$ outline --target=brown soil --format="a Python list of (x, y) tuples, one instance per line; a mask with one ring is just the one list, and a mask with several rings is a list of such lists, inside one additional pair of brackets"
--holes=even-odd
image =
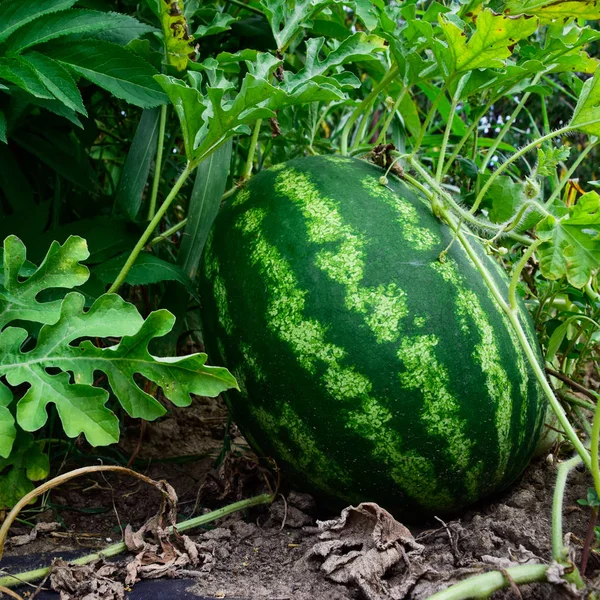
[[(556, 472), (550, 457), (536, 460), (512, 488), (499, 497), (472, 508), (459, 518), (446, 522), (438, 520), (410, 529), (413, 537), (402, 560), (383, 570), (374, 589), (351, 580), (344, 585), (331, 580), (340, 580), (339, 572), (326, 574), (330, 559), (315, 555), (314, 546), (322, 540), (309, 497), (293, 493), (271, 505), (232, 515), (203, 529), (188, 533), (215, 557), (191, 588), (197, 595), (258, 600), (346, 600), (363, 598), (420, 600), (470, 574), (504, 568), (529, 561), (551, 563), (551, 504)], [(167, 479), (179, 496), (179, 522), (219, 506), (265, 491), (270, 483), (265, 470), (259, 466), (233, 427), (233, 452), (218, 472), (212, 468), (216, 457), (221, 453), (226, 424), (226, 411), (219, 401), (199, 398), (189, 409), (175, 410), (158, 422), (146, 424), (137, 459), (148, 461), (137, 469), (153, 479)], [(126, 523), (137, 529), (158, 511), (159, 493), (134, 479), (111, 475), (101, 475), (72, 481), (53, 492), (48, 500), (50, 508), (41, 514), (26, 511), (22, 516), (30, 520), (61, 521), (62, 529), (43, 534), (25, 546), (8, 547), (7, 555), (12, 557), (43, 553), (96, 550), (121, 539)], [(569, 480), (565, 509), (564, 531), (578, 565), (589, 519), (589, 509), (577, 505), (577, 499), (586, 497), (590, 482), (584, 473), (575, 472)], [(545, 583), (520, 587), (523, 599), (568, 597), (564, 588)], [(120, 447), (126, 457), (135, 452), (140, 436), (139, 424), (128, 429)], [(592, 551), (587, 574), (592, 580), (600, 568), (600, 557)], [(516, 598), (514, 589), (497, 593), (496, 598)], [(31, 530), (23, 525), (14, 526), (14, 535)], [(343, 562), (355, 548), (337, 552)], [(326, 515), (330, 520), (340, 515)]]

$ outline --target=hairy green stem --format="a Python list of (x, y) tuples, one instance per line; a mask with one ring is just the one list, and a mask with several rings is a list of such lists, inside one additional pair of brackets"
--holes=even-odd
[(528, 152), (544, 142), (556, 137), (566, 134), (573, 130), (572, 125), (568, 125), (559, 129), (531, 142), (520, 149), (499, 166), (491, 175), (480, 191), (470, 211), (472, 214), (476, 211), (485, 195), (498, 176), (502, 174), (509, 166)]
[(509, 587), (512, 583), (523, 584), (546, 581), (547, 565), (537, 564), (532, 564), (506, 568), (505, 572), (493, 571), (472, 577), (434, 594), (427, 600), (456, 600), (479, 599), (487, 599), (496, 591)]
[(242, 177), (244, 181), (245, 180), (249, 179), (251, 176), (253, 168), (253, 163), (259, 136), (262, 119), (257, 119), (250, 142), (247, 159), (243, 173)]
[(399, 72), (399, 67), (395, 64), (385, 76), (371, 91), (361, 102), (355, 109), (344, 126), (341, 134), (340, 143), (340, 153), (344, 156), (348, 154), (348, 141), (351, 130), (354, 124), (359, 117), (384, 88), (392, 82)]
[(574, 162), (569, 168), (562, 180), (545, 203), (546, 208), (550, 207), (556, 198), (558, 197), (562, 190), (581, 163), (598, 142), (597, 138), (592, 140), (579, 154)]
[(516, 293), (517, 287), (521, 274), (529, 259), (531, 258), (535, 251), (543, 241), (538, 239), (531, 244), (526, 250), (521, 258), (513, 269), (508, 290), (509, 304), (512, 311), (517, 311), (517, 297)]
[(160, 109), (160, 116), (158, 136), (154, 175), (151, 194), (148, 213), (148, 220), (152, 220), (155, 214), (162, 163), (167, 111), (167, 105), (162, 105)]
[[(167, 529), (171, 535), (176, 527), (178, 533), (200, 526), (241, 510), (272, 502), (275, 497), (270, 494), (264, 494), (237, 502), (211, 512), (179, 523)], [(13, 587), (24, 583), (36, 581), (46, 576), (50, 571), (50, 567), (46, 567), (0, 578), (0, 586)], [(123, 541), (110, 546), (99, 552), (90, 554), (70, 561), (70, 564), (79, 565), (84, 565), (101, 558), (106, 558), (118, 555), (126, 551), (127, 547)]]
[(540, 203), (535, 200), (528, 200), (522, 204), (516, 215), (509, 221), (502, 225), (498, 233), (491, 239), (494, 241), (504, 234), (509, 233), (518, 226), (525, 214), (530, 208), (534, 208), (538, 212), (542, 213), (544, 216), (548, 216), (548, 212)]
[(179, 177), (165, 200), (161, 205), (134, 248), (118, 275), (116, 279), (109, 289), (107, 293), (116, 293), (122, 284), (137, 258), (155, 229), (159, 224), (162, 218), (179, 191), (193, 170), (195, 168), (188, 162), (184, 170)]
[[(495, 232), (501, 231), (501, 226), (488, 222), (483, 222), (468, 211), (464, 209), (453, 199), (451, 195), (444, 190), (415, 159), (411, 157), (406, 158), (411, 165), (423, 178), (433, 191), (437, 194), (460, 216), (462, 220), (480, 229)], [(516, 234), (509, 234), (509, 237), (525, 245), (529, 246), (533, 241), (528, 237)]]
[(436, 175), (436, 182), (441, 183), (443, 176), (444, 159), (449, 138), (451, 131), (455, 113), (460, 97), (465, 85), (470, 77), (470, 72), (459, 79), (457, 87), (452, 99), (450, 113), (448, 117), (438, 160)]
[(561, 463), (558, 468), (556, 483), (554, 489), (552, 512), (552, 539), (553, 559), (559, 562), (564, 561), (566, 553), (563, 542), (562, 516), (563, 508), (563, 501), (567, 479), (570, 471), (581, 463), (581, 457), (577, 455)]
[(542, 389), (567, 437), (587, 467), (591, 469), (591, 458), (572, 426), (562, 406), (556, 397), (549, 383), (523, 328), (518, 316), (518, 311), (514, 310), (504, 299), (491, 276), (472, 247), (464, 232), (448, 210), (442, 209), (441, 214), (449, 225), (455, 232), (458, 239), (480, 273), (499, 306), (507, 316), (538, 382)]

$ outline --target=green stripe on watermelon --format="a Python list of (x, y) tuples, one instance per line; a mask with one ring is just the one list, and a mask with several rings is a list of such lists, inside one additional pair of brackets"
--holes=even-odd
[[(219, 214), (205, 254), (202, 287), (206, 343), (214, 361), (219, 360), (218, 346), (225, 348), (227, 366), (244, 377), (248, 400), (229, 395), (235, 419), (263, 453), (273, 456), (298, 486), (318, 492), (325, 486), (336, 491), (339, 500), (373, 500), (408, 513), (424, 508), (441, 512), (455, 509), (510, 483), (527, 464), (539, 432), (543, 402), (529, 369), (525, 383), (514, 340), (474, 267), (456, 242), (447, 255), (462, 278), (458, 284), (447, 281), (432, 266), (451, 238), (451, 232), (434, 218), (427, 205), (402, 183), (390, 178), (390, 189), (373, 187), (382, 171), (360, 160), (314, 158), (296, 160), (256, 176)], [(227, 309), (234, 326), (229, 334), (219, 322), (214, 290), (215, 256), (219, 259), (219, 275), (227, 292)], [(334, 466), (324, 474), (324, 463), (294, 460), (309, 431), (311, 442)], [(512, 414), (498, 412), (504, 397), (495, 391), (505, 376), (512, 386)], [(464, 286), (463, 298), (478, 298), (479, 326), (471, 314), (468, 328), (460, 324), (466, 320), (465, 299), (459, 301), (459, 286)], [(287, 405), (303, 428), (302, 436), (282, 416)], [(481, 344), (493, 339), (497, 349), (487, 353)], [(272, 415), (276, 431), (266, 428), (264, 415)], [(506, 289), (506, 276), (495, 273), (496, 280)], [(497, 480), (481, 476), (501, 470)], [(493, 271), (493, 261), (481, 251)]]

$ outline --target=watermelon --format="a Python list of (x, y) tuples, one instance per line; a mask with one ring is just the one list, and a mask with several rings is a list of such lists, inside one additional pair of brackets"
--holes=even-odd
[[(480, 274), (457, 240), (450, 245), (444, 261), (439, 256), (451, 243), (453, 232), (433, 215), (427, 202), (400, 180), (391, 176), (386, 185), (381, 168), (358, 159), (319, 156), (293, 160), (259, 173), (221, 209), (208, 240), (201, 269), (202, 316), (207, 349), (214, 364), (226, 364), (236, 377), (241, 391), (227, 395), (233, 418), (259, 456), (272, 458), (294, 488), (310, 492), (331, 506), (371, 500), (404, 517), (454, 512), (512, 483), (529, 463), (541, 431), (546, 405), (540, 388), (515, 335)], [(506, 291), (509, 282), (503, 270), (474, 237), (469, 238), (498, 287)], [(539, 350), (530, 318), (523, 307), (519, 308), (531, 342)]]

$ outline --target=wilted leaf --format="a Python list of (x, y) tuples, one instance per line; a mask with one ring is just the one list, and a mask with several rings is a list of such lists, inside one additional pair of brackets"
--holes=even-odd
[(600, 267), (600, 196), (595, 192), (589, 192), (582, 196), (574, 207), (570, 208), (568, 214), (560, 219), (550, 216), (546, 217), (536, 228), (537, 236), (544, 241), (539, 248), (540, 264), (543, 275), (549, 279), (554, 280), (566, 276), (569, 283), (575, 287), (580, 288), (587, 284), (593, 272), (597, 272)]
[(461, 72), (481, 68), (503, 68), (504, 60), (512, 54), (512, 47), (520, 40), (529, 36), (536, 31), (538, 24), (537, 18), (528, 16), (516, 17), (494, 14), (490, 9), (486, 9), (477, 16), (476, 29), (468, 41), (465, 33), (457, 25), (441, 14), (439, 20), (445, 35), (453, 61), (455, 72)]

